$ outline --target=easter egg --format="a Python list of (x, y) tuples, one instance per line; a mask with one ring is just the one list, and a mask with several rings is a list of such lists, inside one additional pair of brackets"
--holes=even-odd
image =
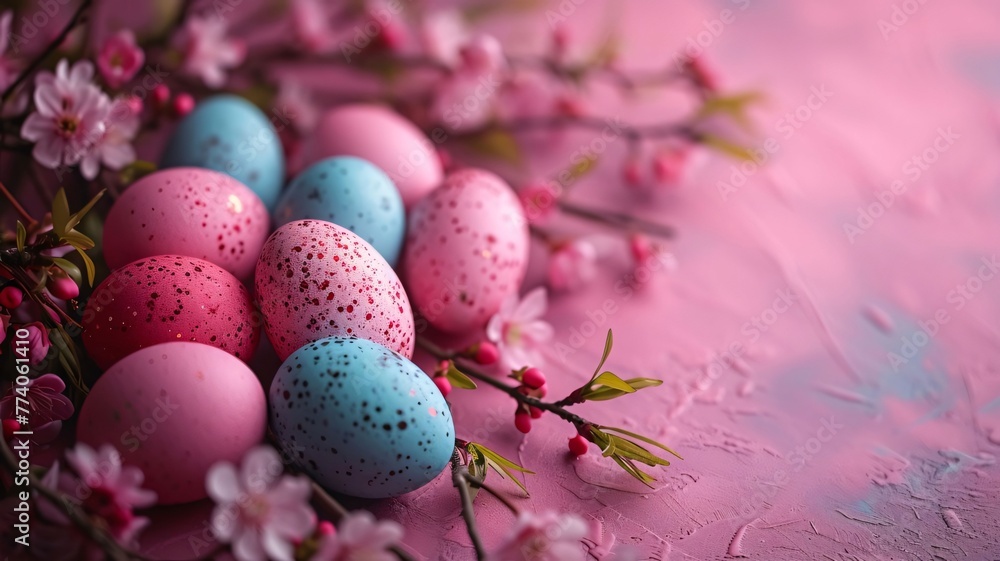
[(264, 329), (277, 355), (283, 360), (302, 345), (333, 335), (356, 336), (376, 342), (411, 358), (415, 341), (413, 315), (407, 295), (394, 271), (372, 246), (350, 231), (333, 223), (317, 220), (303, 220), (289, 223), (277, 229), (265, 243), (256, 268), (255, 283), (257, 297), (264, 320)]
[(267, 407), (264, 391), (254, 373), (236, 357), (216, 347), (194, 342), (170, 342), (143, 348), (118, 361), (96, 381), (81, 407), (77, 428), (77, 440), (96, 447), (106, 443), (114, 445), (121, 454), (122, 464), (139, 467), (146, 476), (142, 486), (158, 493), (158, 504), (176, 504), (205, 498), (205, 476), (211, 466), (222, 460), (238, 465), (245, 453), (263, 440), (267, 419)]
[(262, 111), (245, 99), (232, 95), (218, 95), (201, 101), (175, 128), (161, 157), (161, 168), (186, 167), (207, 168), (230, 175), (251, 189), (270, 209), (277, 202), (285, 175), (285, 165), (282, 145), (273, 125)]
[(105, 220), (103, 237), (105, 261), (114, 270), (138, 259), (159, 255), (182, 255), (194, 257), (214, 263), (241, 280), (248, 278), (252, 273), (260, 250), (269, 232), (270, 220), (267, 210), (257, 196), (240, 182), (227, 175), (201, 168), (175, 168), (156, 172), (133, 183), (115, 202)]
[(419, 367), (393, 351), (367, 340), (333, 336), (304, 346), (287, 358), (277, 372), (269, 391), (269, 424), (286, 452), (323, 486), (333, 491), (359, 497), (380, 498), (395, 496), (415, 490), (433, 480), (448, 463), (454, 448), (454, 427), (447, 403), (432, 381)]
[(274, 213), (276, 225), (303, 219), (317, 219), (335, 223), (353, 232), (372, 245), (391, 266), (395, 265), (400, 252), (405, 232), (405, 212), (401, 198), (394, 184), (381, 169), (365, 160), (350, 156), (326, 158), (312, 165), (297, 176), (290, 184), (282, 196)]
[(82, 317), (82, 339), (89, 355), (101, 369), (106, 369), (119, 360), (137, 350), (157, 344), (174, 341), (200, 342), (219, 348), (245, 361), (249, 360), (257, 346), (260, 334), (258, 317), (252, 300), (246, 288), (233, 276), (218, 266), (203, 260), (186, 256), (167, 255), (140, 259), (114, 271), (95, 289), (88, 301)]
[(303, 164), (308, 166), (326, 157), (340, 155), (353, 155), (369, 161), (385, 171), (398, 188), (405, 206), (409, 208), (439, 185), (443, 174), (440, 160), (432, 143), (417, 127), (387, 107), (367, 104), (348, 104), (331, 109), (322, 116), (312, 135), (303, 145)]
[(445, 331), (454, 332), (481, 328), (499, 309), (505, 299), (518, 291), (526, 271), (529, 247), (529, 231), (520, 203), (508, 185), (492, 173), (475, 169), (464, 169), (451, 174), (440, 187), (418, 203), (410, 214), (403, 268), (403, 275), (415, 306), (429, 323)]

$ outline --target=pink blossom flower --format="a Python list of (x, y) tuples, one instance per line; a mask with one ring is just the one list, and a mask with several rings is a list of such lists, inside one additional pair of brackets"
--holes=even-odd
[(14, 418), (17, 409), (18, 397), (28, 402), (20, 401), (22, 408), (27, 408), (30, 413), (28, 426), (33, 432), (32, 441), (42, 444), (50, 442), (58, 436), (62, 426), (62, 421), (69, 419), (74, 412), (74, 405), (63, 393), (66, 387), (64, 382), (59, 376), (49, 373), (29, 381), (25, 390), (21, 391), (17, 389), (24, 386), (11, 386), (0, 401), (0, 419)]
[(520, 73), (512, 76), (505, 82), (500, 91), (497, 108), (502, 119), (506, 121), (521, 119), (539, 118), (550, 114), (555, 106), (555, 95), (556, 87), (539, 74), (535, 73)]
[(137, 74), (144, 62), (144, 52), (136, 43), (134, 33), (128, 29), (124, 29), (108, 37), (101, 46), (97, 58), (97, 66), (103, 79), (110, 88), (117, 89), (130, 80)]
[(217, 88), (223, 86), (226, 78), (226, 70), (236, 67), (243, 62), (247, 49), (242, 41), (226, 38), (227, 24), (224, 19), (217, 17), (196, 17), (188, 17), (184, 26), (175, 37), (174, 44), (182, 53), (183, 59), (181, 70), (187, 74), (201, 78), (208, 87)]
[(7, 48), (11, 35), (11, 26), (13, 18), (13, 11), (7, 10), (0, 14), (0, 91), (4, 90), (15, 80), (18, 73), (18, 66), (14, 60), (6, 55)]
[(334, 44), (334, 35), (329, 24), (329, 17), (322, 3), (317, 0), (293, 0), (290, 9), (293, 32), (298, 42), (309, 53), (324, 53), (329, 51)]
[[(0, 313), (0, 344), (2, 344), (6, 338), (6, 334), (10, 321), (10, 316), (7, 314)], [(0, 350), (0, 354), (2, 354), (2, 350)]]
[(144, 476), (139, 468), (132, 466), (123, 466), (119, 452), (112, 445), (106, 444), (96, 450), (83, 443), (78, 443), (75, 448), (66, 452), (68, 462), (79, 478), (77, 484), (68, 489), (62, 486), (70, 497), (79, 501), (85, 511), (104, 520), (111, 534), (122, 543), (129, 543), (147, 523), (148, 519), (134, 516), (133, 509), (153, 506), (157, 500), (155, 492), (141, 488)]
[(461, 14), (456, 10), (439, 10), (431, 13), (424, 17), (421, 23), (419, 35), (419, 40), (427, 56), (451, 67), (455, 67), (459, 63), (461, 46), (466, 43), (469, 33)]
[(281, 115), (291, 121), (293, 126), (301, 133), (310, 132), (319, 120), (320, 110), (309, 94), (308, 90), (295, 81), (283, 81), (279, 89), (275, 104)]
[(544, 287), (540, 287), (528, 292), (520, 302), (516, 294), (505, 300), (500, 309), (490, 320), (486, 328), (487, 337), (497, 345), (500, 352), (500, 363), (506, 368), (515, 369), (527, 366), (541, 364), (540, 346), (549, 341), (553, 335), (553, 330), (550, 324), (541, 319), (547, 309), (547, 295)]
[(532, 224), (540, 224), (552, 216), (558, 208), (558, 199), (561, 189), (556, 183), (535, 181), (520, 188), (517, 193), (528, 222)]
[(522, 513), (518, 518), (510, 534), (501, 546), (489, 557), (489, 561), (582, 561), (587, 557), (581, 541), (588, 535), (589, 526), (583, 519), (574, 514), (562, 514), (550, 512), (540, 514)]
[(48, 335), (47, 329), (39, 321), (22, 326), (28, 331), (27, 342), (28, 340), (28, 364), (33, 365), (41, 363), (47, 356), (51, 344)]
[(478, 75), (500, 72), (506, 67), (506, 60), (501, 43), (493, 35), (479, 34), (461, 46), (459, 53), (461, 61), (460, 71)]
[(134, 111), (131, 102), (126, 98), (119, 98), (112, 103), (108, 118), (105, 122), (105, 128), (103, 133), (97, 140), (81, 161), (81, 171), (85, 177), (95, 177), (101, 164), (110, 169), (118, 170), (135, 161), (136, 157), (135, 151), (131, 143), (139, 128), (139, 117)]
[(571, 291), (579, 288), (594, 278), (597, 272), (597, 250), (591, 242), (584, 239), (578, 239), (561, 246), (554, 250), (549, 259), (547, 280), (550, 287), (555, 290), (562, 291)]
[(323, 535), (313, 561), (394, 561), (398, 557), (388, 549), (403, 537), (403, 529), (397, 522), (385, 520), (377, 521), (371, 513), (366, 511), (357, 511), (349, 514), (341, 521), (337, 532)]
[(431, 113), (437, 122), (452, 132), (459, 133), (476, 129), (487, 123), (493, 116), (498, 91), (485, 86), (491, 86), (491, 78), (468, 74), (458, 73), (441, 82), (435, 92)]
[[(93, 65), (86, 61), (78, 61), (70, 70), (68, 62), (64, 58), (57, 66), (55, 75), (44, 71), (38, 75), (34, 97), (36, 109), (27, 119), (22, 127), (21, 133), (24, 138), (35, 143), (32, 156), (43, 166), (54, 169), (62, 165), (75, 165), (87, 156), (94, 144), (105, 132), (106, 122), (110, 109), (110, 100), (91, 81), (94, 72)], [(96, 168), (89, 167), (81, 170), (86, 178), (93, 179), (96, 175)]]
[(207, 492), (217, 504), (212, 516), (212, 529), (216, 538), (225, 543), (231, 543), (234, 556), (241, 561), (263, 561), (269, 558), (279, 561), (292, 561), (294, 557), (294, 544), (310, 535), (316, 523), (316, 516), (308, 504), (310, 489), (308, 480), (301, 477), (281, 476), (282, 468), (280, 457), (273, 448), (262, 446), (250, 450), (244, 458), (240, 470), (228, 462), (220, 462), (211, 468), (206, 479)]

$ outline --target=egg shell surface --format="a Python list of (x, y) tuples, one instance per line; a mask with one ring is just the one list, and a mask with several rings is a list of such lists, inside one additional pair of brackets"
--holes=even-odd
[(464, 169), (451, 174), (440, 187), (417, 204), (410, 213), (403, 265), (403, 275), (415, 307), (434, 326), (449, 333), (482, 328), (507, 297), (517, 292), (526, 272), (529, 247), (529, 231), (520, 202), (506, 183), (494, 174), (479, 169)]
[(258, 315), (248, 291), (236, 278), (218, 266), (204, 260), (184, 256), (168, 255), (140, 259), (114, 271), (96, 288), (88, 300), (82, 319), (83, 329), (82, 338), (89, 356), (104, 370), (134, 351), (157, 344), (175, 341), (187, 341), (204, 343), (221, 349), (244, 361), (249, 360), (258, 344), (260, 332)]
[(329, 337), (307, 345), (293, 353), (278, 370), (269, 392), (269, 422), (278, 439), (303, 468), (327, 489), (356, 497), (377, 498), (397, 496), (417, 489), (433, 480), (449, 462), (454, 446), (455, 430), (447, 403), (432, 381), (419, 367), (398, 354), (370, 341), (355, 338)]
[(213, 464), (224, 460), (238, 465), (247, 451), (263, 440), (267, 419), (266, 397), (258, 379), (244, 363), (225, 351), (205, 344), (189, 342), (170, 342), (143, 348), (118, 361), (97, 380), (81, 407), (77, 428), (77, 439), (94, 447), (112, 443), (120, 453), (123, 464), (141, 468), (145, 477), (143, 487), (157, 492), (158, 504), (184, 503), (206, 498), (205, 475)]
[(261, 248), (269, 233), (270, 219), (267, 210), (257, 196), (240, 182), (227, 175), (201, 168), (173, 168), (148, 175), (129, 186), (113, 205), (104, 223), (103, 248), (106, 263), (114, 270), (138, 259), (160, 255), (185, 255), (213, 262), (241, 280), (250, 278)]
[(274, 213), (275, 223), (279, 226), (289, 222), (304, 219), (318, 219), (338, 224), (355, 233), (373, 246), (391, 266), (395, 266), (400, 253), (405, 233), (405, 210), (397, 188), (382, 170), (368, 161), (352, 156), (340, 156), (320, 160), (295, 177), (283, 194)]
[(303, 165), (307, 166), (327, 157), (341, 155), (357, 156), (371, 162), (383, 170), (397, 186), (406, 207), (410, 208), (419, 200), (439, 186), (443, 176), (441, 162), (432, 143), (415, 125), (387, 107), (370, 104), (347, 104), (330, 109), (322, 116), (311, 137), (303, 146)]
[(175, 128), (161, 157), (161, 168), (186, 167), (207, 168), (230, 175), (255, 192), (269, 209), (278, 201), (285, 175), (285, 163), (282, 145), (273, 125), (262, 111), (244, 98), (232, 95), (218, 95), (201, 101)]
[(303, 220), (289, 223), (277, 229), (265, 243), (258, 262), (255, 277), (257, 299), (265, 322), (264, 329), (277, 355), (283, 360), (302, 345), (333, 335), (357, 336), (383, 345), (407, 357), (412, 357), (415, 340), (413, 315), (408, 297), (394, 271), (372, 246), (350, 231), (333, 223), (317, 220)]

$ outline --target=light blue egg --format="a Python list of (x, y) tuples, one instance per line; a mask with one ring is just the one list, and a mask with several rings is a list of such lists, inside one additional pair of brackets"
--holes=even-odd
[(356, 497), (377, 498), (397, 496), (420, 488), (438, 476), (449, 462), (455, 442), (455, 431), (448, 404), (430, 378), (417, 366), (397, 353), (368, 340), (333, 336), (302, 346), (285, 360), (271, 383), (269, 395), (270, 426), (287, 454), (318, 482), (329, 490)]
[(225, 173), (237, 179), (257, 194), (269, 209), (273, 209), (279, 197), (285, 173), (284, 153), (275, 128), (263, 112), (245, 99), (232, 95), (219, 95), (201, 101), (176, 127), (161, 157), (161, 168), (180, 167), (202, 167)]
[(274, 214), (276, 226), (303, 219), (313, 219), (331, 222), (350, 230), (371, 244), (391, 266), (396, 266), (405, 234), (405, 211), (401, 196), (391, 179), (379, 168), (366, 160), (351, 156), (339, 156), (325, 159), (312, 165), (295, 177), (282, 196)]

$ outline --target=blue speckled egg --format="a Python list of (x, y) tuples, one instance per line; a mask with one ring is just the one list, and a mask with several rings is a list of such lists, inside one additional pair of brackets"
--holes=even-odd
[(237, 179), (256, 193), (268, 208), (273, 208), (279, 197), (285, 173), (284, 155), (278, 135), (265, 114), (249, 101), (235, 95), (218, 95), (199, 102), (195, 109), (182, 120), (174, 131), (161, 158), (161, 168), (180, 167), (201, 167), (225, 173)]
[(333, 336), (305, 345), (288, 357), (279, 369), (270, 387), (269, 404), (270, 425), (286, 453), (317, 481), (329, 490), (356, 497), (381, 498), (396, 496), (418, 489), (438, 476), (448, 463), (454, 447), (455, 431), (448, 405), (429, 377), (417, 366), (397, 353), (368, 340)]
[(339, 156), (321, 160), (300, 173), (289, 185), (274, 212), (276, 226), (303, 219), (314, 219), (332, 222), (350, 230), (372, 245), (391, 266), (395, 266), (401, 249), (405, 233), (405, 211), (401, 196), (390, 178), (379, 168), (366, 160), (351, 156)]

